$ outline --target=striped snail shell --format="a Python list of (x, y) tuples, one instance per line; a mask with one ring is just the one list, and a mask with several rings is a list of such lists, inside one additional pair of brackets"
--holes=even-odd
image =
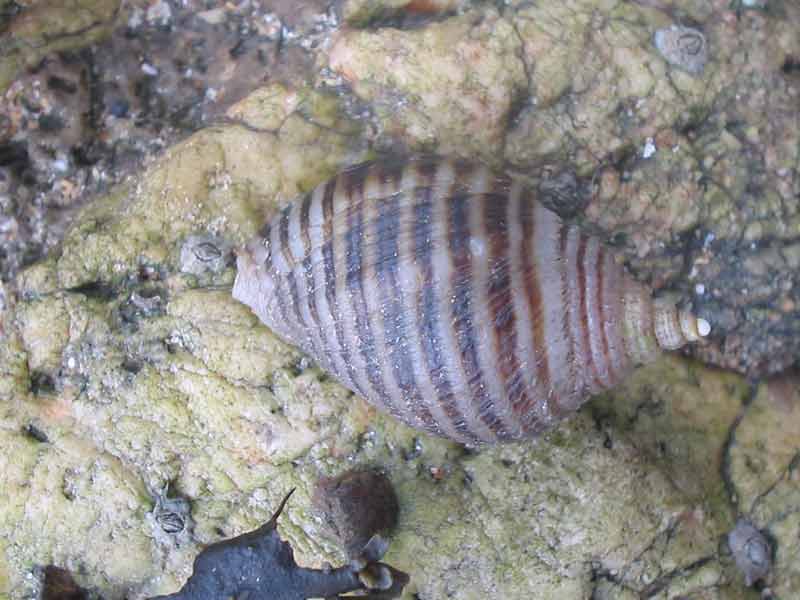
[(238, 255), (233, 294), (281, 337), (302, 349), (344, 385), (411, 426), (467, 444), (513, 440), (534, 436), (577, 409), (587, 397), (620, 383), (633, 366), (655, 359), (662, 349), (676, 349), (709, 333), (709, 323), (671, 305), (652, 300), (650, 291), (631, 278), (606, 247), (540, 204), (526, 185), (476, 164), (437, 157), (407, 159), (354, 165), (283, 208)]

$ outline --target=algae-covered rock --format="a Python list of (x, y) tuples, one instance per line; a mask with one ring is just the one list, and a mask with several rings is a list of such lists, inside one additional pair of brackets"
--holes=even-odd
[(378, 22), (418, 18), (422, 16), (452, 13), (469, 5), (472, 0), (341, 0), (336, 4), (340, 16), (347, 24), (355, 26), (368, 26)]
[(373, 110), (380, 144), (396, 144), (398, 138), (410, 149), (458, 153), (531, 175), (569, 169), (595, 183), (584, 217), (619, 246), (636, 272), (659, 288), (678, 290), (712, 326), (717, 342), (698, 352), (706, 361), (753, 375), (780, 372), (800, 356), (800, 279), (789, 265), (800, 228), (799, 131), (797, 57), (800, 53), (800, 4), (788, 2), (769, 3), (768, 10), (739, 3), (569, 0), (562, 2), (506, 2), (499, 8), (479, 4), (457, 16), (403, 31), (388, 27), (344, 31), (332, 42), (325, 61)]
[[(268, 520), (289, 488), (298, 488), (278, 526), (301, 564), (313, 567), (345, 559), (311, 509), (315, 482), (354, 468), (381, 468), (396, 489), (400, 515), (385, 561), (411, 574), (408, 598), (755, 598), (724, 542), (740, 518), (768, 533), (775, 552), (768, 585), (787, 598), (798, 589), (797, 383), (773, 380), (754, 389), (743, 378), (674, 356), (640, 371), (616, 392), (595, 400), (557, 430), (527, 444), (471, 449), (417, 433), (378, 413), (283, 343), (231, 297), (232, 249), (254, 234), (276, 207), (378, 148), (430, 149), (481, 158), (497, 166), (565, 168), (595, 181), (584, 219), (614, 237), (644, 279), (685, 292), (711, 321), (720, 344), (705, 351), (716, 363), (756, 369), (777, 348), (776, 363), (791, 361), (798, 343), (796, 309), (797, 126), (795, 72), (800, 16), (792, 3), (775, 12), (729, 10), (728, 3), (572, 1), (477, 3), (463, 14), (414, 23), (413, 29), (341, 30), (319, 60), (351, 82), (354, 92), (269, 85), (248, 96), (212, 125), (165, 152), (142, 173), (81, 210), (57, 251), (16, 278), (16, 294), (0, 312), (0, 590), (17, 599), (37, 594), (37, 567), (50, 564), (70, 570), (79, 585), (112, 597), (139, 598), (178, 590), (201, 546), (254, 529)], [(654, 34), (677, 21), (702, 30), (709, 54), (701, 71), (690, 72), (669, 62), (654, 43)]]
[(766, 533), (774, 546), (773, 566), (774, 572), (768, 582), (779, 597), (792, 597), (800, 587), (800, 570), (797, 559), (800, 551), (800, 520), (797, 509), (800, 504), (800, 414), (800, 380), (795, 373), (767, 381), (762, 384), (733, 430), (727, 455), (728, 459), (727, 472), (732, 497), (739, 512)]
[[(270, 497), (280, 496), (293, 484), (290, 463), (330, 436), (348, 428), (348, 421), (339, 419), (344, 390), (305, 367), (296, 351), (276, 341), (229, 292), (233, 272), (229, 264), (200, 274), (182, 269), (182, 247), (195, 236), (218, 236), (221, 244), (237, 245), (254, 233), (276, 202), (289, 197), (327, 175), (343, 161), (360, 156), (358, 137), (311, 122), (300, 107), (318, 111), (319, 123), (331, 118), (332, 100), (278, 87), (263, 90), (263, 97), (281, 96), (282, 104), (290, 107), (274, 130), (259, 129), (261, 112), (247, 112), (247, 106), (258, 106), (259, 93), (231, 112), (232, 123), (203, 133), (172, 149), (134, 185), (125, 185), (85, 209), (67, 235), (58, 254), (24, 272), (18, 280), (19, 301), (3, 314), (1, 395), (4, 423), (3, 524), (11, 590), (22, 595), (32, 580), (26, 576), (35, 565), (54, 563), (85, 574), (83, 582), (93, 588), (151, 593), (185, 575), (191, 559), (187, 545), (164, 548), (150, 533), (155, 498), (168, 482), (198, 504), (213, 502), (228, 506), (241, 489), (253, 493), (271, 481)], [(213, 520), (196, 517), (194, 544), (220, 538)], [(164, 571), (164, 579), (145, 592), (145, 582)], [(200, 509), (208, 517), (232, 516), (229, 508), (217, 513)], [(265, 498), (252, 506), (275, 507)], [(102, 535), (102, 543), (82, 543)]]
[(0, 94), (4, 92), (21, 68), (33, 66), (49, 53), (83, 47), (101, 39), (110, 33), (120, 7), (120, 0), (69, 0), (62, 2), (32, 2), (12, 18), (5, 30), (0, 20)]
[[(411, 590), (421, 598), (556, 597), (623, 596), (627, 593), (661, 595), (716, 589), (716, 597), (747, 597), (731, 563), (719, 555), (719, 542), (735, 519), (715, 462), (698, 458), (721, 452), (727, 429), (740, 413), (743, 383), (677, 360), (651, 367), (610, 403), (594, 405), (537, 442), (474, 451), (418, 434), (375, 411), (314, 368), (298, 352), (279, 341), (230, 295), (231, 262), (199, 274), (182, 268), (186, 240), (208, 239), (239, 245), (279, 203), (362, 155), (357, 127), (336, 112), (337, 100), (314, 92), (272, 86), (233, 108), (230, 122), (205, 130), (169, 151), (140, 177), (86, 208), (69, 231), (59, 252), (20, 276), (18, 301), (3, 314), (1, 398), (4, 411), (2, 533), (10, 594), (17, 598), (33, 591), (37, 580), (27, 576), (36, 565), (54, 564), (71, 570), (80, 586), (135, 598), (174, 591), (185, 580), (199, 546), (257, 527), (268, 518), (287, 489), (299, 487), (281, 528), (301, 560), (310, 566), (342, 557), (325, 539), (322, 523), (314, 519), (310, 497), (316, 480), (358, 465), (383, 468), (397, 491), (401, 514), (386, 561), (412, 574)], [(164, 488), (189, 502), (190, 516), (164, 518)], [(654, 428), (665, 438), (650, 442)]]
[(418, 30), (402, 31), (391, 29), (348, 32), (336, 40), (330, 52), (330, 66), (352, 84), (355, 92), (370, 103), (385, 131), (416, 149), (424, 148), (493, 160), (502, 149), (505, 127), (516, 101), (517, 91), (525, 87), (525, 68), (519, 56), (520, 41), (512, 25), (491, 8), (481, 12), (454, 17)]

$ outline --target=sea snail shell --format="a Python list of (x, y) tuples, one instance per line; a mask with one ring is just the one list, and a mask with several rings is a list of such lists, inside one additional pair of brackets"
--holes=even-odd
[(264, 324), (308, 354), (347, 387), (411, 426), (465, 443), (504, 441), (532, 437), (577, 409), (588, 396), (620, 383), (633, 366), (653, 360), (664, 349), (675, 349), (709, 334), (709, 323), (671, 305), (651, 300), (651, 292), (630, 277), (603, 244), (567, 223), (535, 200), (533, 192), (519, 182), (469, 162), (431, 156), (353, 166), (287, 206), (239, 253), (233, 296), (250, 307)]

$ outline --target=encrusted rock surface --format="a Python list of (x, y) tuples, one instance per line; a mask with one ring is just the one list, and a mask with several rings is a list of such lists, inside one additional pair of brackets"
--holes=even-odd
[[(533, 443), (472, 450), (416, 433), (378, 413), (277, 339), (229, 295), (234, 270), (225, 255), (255, 232), (274, 207), (347, 165), (391, 147), (459, 153), (540, 177), (565, 168), (595, 183), (583, 219), (619, 245), (640, 277), (689, 298), (714, 327), (715, 342), (698, 353), (704, 359), (755, 374), (776, 371), (795, 361), (800, 345), (798, 310), (798, 57), (800, 53), (800, 10), (793, 2), (770, 2), (770, 11), (716, 2), (570, 0), (560, 3), (468, 4), (405, 30), (372, 24), (366, 29), (341, 28), (318, 52), (319, 87), (267, 85), (231, 108), (223, 119), (169, 149), (143, 172), (82, 209), (56, 252), (18, 275), (0, 310), (0, 592), (21, 599), (36, 594), (38, 566), (50, 564), (69, 569), (78, 584), (110, 596), (146, 597), (180, 588), (201, 545), (253, 529), (267, 520), (290, 487), (298, 488), (279, 526), (301, 564), (316, 566), (345, 559), (326, 539), (310, 505), (315, 481), (354, 468), (381, 468), (396, 490), (401, 515), (385, 560), (413, 577), (408, 592), (419, 598), (754, 598), (725, 541), (743, 518), (767, 535), (775, 552), (770, 573), (757, 585), (783, 599), (799, 590), (800, 384), (793, 373), (757, 382), (675, 355), (640, 371), (615, 393), (595, 400), (564, 425)], [(703, 31), (709, 55), (701, 72), (689, 72), (668, 63), (653, 43), (655, 32), (676, 23)]]
[[(8, 24), (0, 17), (0, 30), (3, 34), (0, 40), (0, 93), (4, 93), (9, 84), (23, 67), (33, 67), (49, 53), (88, 44), (103, 38), (111, 33), (120, 5), (120, 0), (68, 0), (55, 3), (41, 2), (19, 3), (30, 4), (20, 17), (14, 19)], [(16, 2), (3, 2), (0, 6), (0, 11), (11, 13), (20, 8)]]
[(452, 13), (465, 9), (472, 4), (472, 0), (338, 0), (335, 4), (339, 16), (346, 24), (354, 26), (373, 26), (379, 23), (408, 25), (421, 18)]
[[(717, 342), (699, 353), (707, 361), (753, 375), (780, 372), (800, 356), (800, 285), (796, 246), (800, 237), (800, 77), (800, 4), (770, 1), (768, 9), (721, 1), (670, 2), (659, 0), (620, 2), (568, 0), (555, 3), (509, 2), (501, 9), (483, 5), (421, 28), (400, 31), (390, 28), (342, 31), (329, 48), (326, 61), (373, 108), (378, 147), (403, 143), (409, 147), (478, 156), (493, 164), (531, 174), (566, 165), (595, 182), (595, 192), (584, 214), (587, 221), (608, 235), (625, 252), (635, 270), (659, 288), (677, 289), (712, 323)], [(702, 68), (687, 69), (668, 60), (656, 44), (656, 33), (687, 23), (703, 38), (707, 57)]]

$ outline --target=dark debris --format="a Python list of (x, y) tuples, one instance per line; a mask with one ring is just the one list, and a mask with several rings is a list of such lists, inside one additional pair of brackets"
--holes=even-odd
[(319, 479), (315, 489), (312, 501), (315, 510), (322, 519), (329, 532), (345, 550), (347, 556), (351, 559), (359, 555), (374, 535), (387, 533), (396, 526), (398, 511), (398, 502), (390, 482), (383, 474), (370, 470), (357, 470), (346, 472), (336, 477)]
[(95, 600), (101, 598), (96, 594), (91, 592), (79, 586), (73, 578), (70, 572), (65, 569), (52, 565), (48, 565), (41, 569), (42, 590), (41, 591), (41, 600)]
[(284, 499), (270, 520), (259, 529), (209, 546), (199, 554), (194, 563), (193, 574), (181, 590), (174, 594), (159, 597), (152, 600), (209, 600), (221, 598), (232, 598), (254, 600), (303, 600), (307, 598), (335, 599), (348, 592), (361, 591), (363, 597), (375, 600), (386, 600), (399, 597), (408, 580), (408, 575), (376, 561), (383, 555), (386, 546), (374, 541), (364, 549), (367, 562), (354, 561), (349, 565), (334, 569), (317, 570), (300, 567), (295, 562), (291, 545), (281, 540), (277, 530), (277, 520), (291, 495), (291, 491)]

